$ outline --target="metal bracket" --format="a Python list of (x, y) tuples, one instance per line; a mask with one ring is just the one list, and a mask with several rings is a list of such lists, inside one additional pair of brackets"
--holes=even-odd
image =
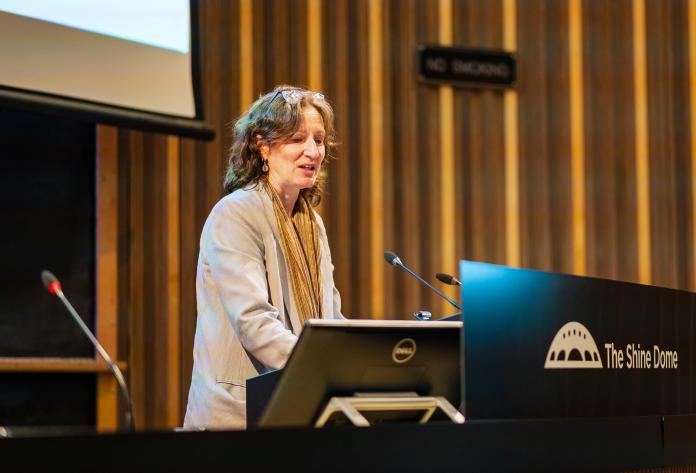
[(438, 408), (442, 410), (453, 423), (461, 424), (465, 423), (465, 418), (451, 403), (441, 396), (405, 396), (396, 394), (386, 395), (374, 395), (370, 396), (358, 395), (351, 397), (332, 397), (316, 422), (314, 427), (323, 427), (334, 413), (341, 412), (356, 426), (363, 427), (371, 426), (369, 422), (360, 411), (410, 411), (421, 410), (425, 411), (424, 416), (418, 421), (421, 425), (427, 423)]

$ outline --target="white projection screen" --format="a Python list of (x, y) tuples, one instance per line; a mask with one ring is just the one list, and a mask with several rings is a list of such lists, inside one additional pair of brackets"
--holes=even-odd
[(187, 123), (203, 120), (196, 103), (195, 66), (192, 44), (191, 18), (193, 6), (189, 0), (0, 0), (0, 85), (5, 93), (31, 93), (36, 97), (65, 99), (79, 104), (96, 115), (105, 114), (118, 124), (118, 116), (137, 122), (141, 119), (156, 129), (169, 122), (185, 128)]

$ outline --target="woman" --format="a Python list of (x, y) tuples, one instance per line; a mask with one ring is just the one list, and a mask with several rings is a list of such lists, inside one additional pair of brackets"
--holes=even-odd
[(188, 428), (245, 428), (246, 378), (284, 366), (306, 319), (313, 318), (340, 318), (340, 298), (333, 281), (333, 271), (327, 238), (321, 218), (312, 208), (319, 203), (326, 174), (325, 160), (334, 145), (334, 117), (332, 109), (321, 94), (294, 87), (282, 86), (258, 99), (234, 125), (233, 140), (225, 182), (226, 195), (211, 211), (202, 232), (197, 273), (197, 326), (194, 347), (194, 365), (184, 426)]

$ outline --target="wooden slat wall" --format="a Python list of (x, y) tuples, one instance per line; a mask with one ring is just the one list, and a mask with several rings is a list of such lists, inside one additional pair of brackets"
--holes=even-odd
[[(382, 261), (381, 252), (388, 248), (431, 281), (436, 270), (456, 273), (456, 261), (461, 258), (694, 289), (694, 143), (692, 118), (696, 114), (690, 70), (696, 70), (695, 34), (688, 18), (696, 6), (687, 0), (441, 0), (240, 0), (201, 2), (203, 92), (207, 119), (219, 132), (211, 144), (119, 130), (119, 277), (120, 353), (126, 353), (139, 427), (172, 427), (182, 422), (190, 374), (195, 315), (195, 275), (199, 233), (210, 208), (221, 196), (230, 125), (255, 97), (277, 84), (319, 85), (335, 106), (340, 145), (336, 159), (330, 163), (330, 182), (321, 210), (326, 223), (345, 315), (367, 318), (409, 318), (414, 310), (429, 309), (436, 315), (453, 312), (424, 287)], [(519, 78), (516, 89), (509, 92), (452, 88), (421, 84), (415, 79), (417, 44), (442, 42), (475, 47), (511, 48), (517, 53)]]
[(651, 280), (653, 284), (676, 287), (692, 287), (688, 267), (684, 262), (691, 260), (690, 234), (691, 218), (690, 180), (691, 176), (688, 133), (689, 113), (688, 10), (686, 1), (658, 1), (645, 1), (646, 28), (647, 70), (649, 153), (650, 224), (652, 269)]

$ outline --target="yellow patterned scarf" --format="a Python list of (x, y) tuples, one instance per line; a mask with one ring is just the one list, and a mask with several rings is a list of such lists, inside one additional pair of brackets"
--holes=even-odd
[(292, 218), (287, 213), (283, 206), (279, 196), (268, 181), (264, 179), (263, 184), (273, 203), (273, 208), (280, 236), (282, 248), (284, 254), (294, 296), (295, 303), (302, 325), (309, 318), (321, 318), (322, 310), (321, 303), (320, 246), (316, 220), (312, 208), (304, 197), (300, 195), (296, 203)]

